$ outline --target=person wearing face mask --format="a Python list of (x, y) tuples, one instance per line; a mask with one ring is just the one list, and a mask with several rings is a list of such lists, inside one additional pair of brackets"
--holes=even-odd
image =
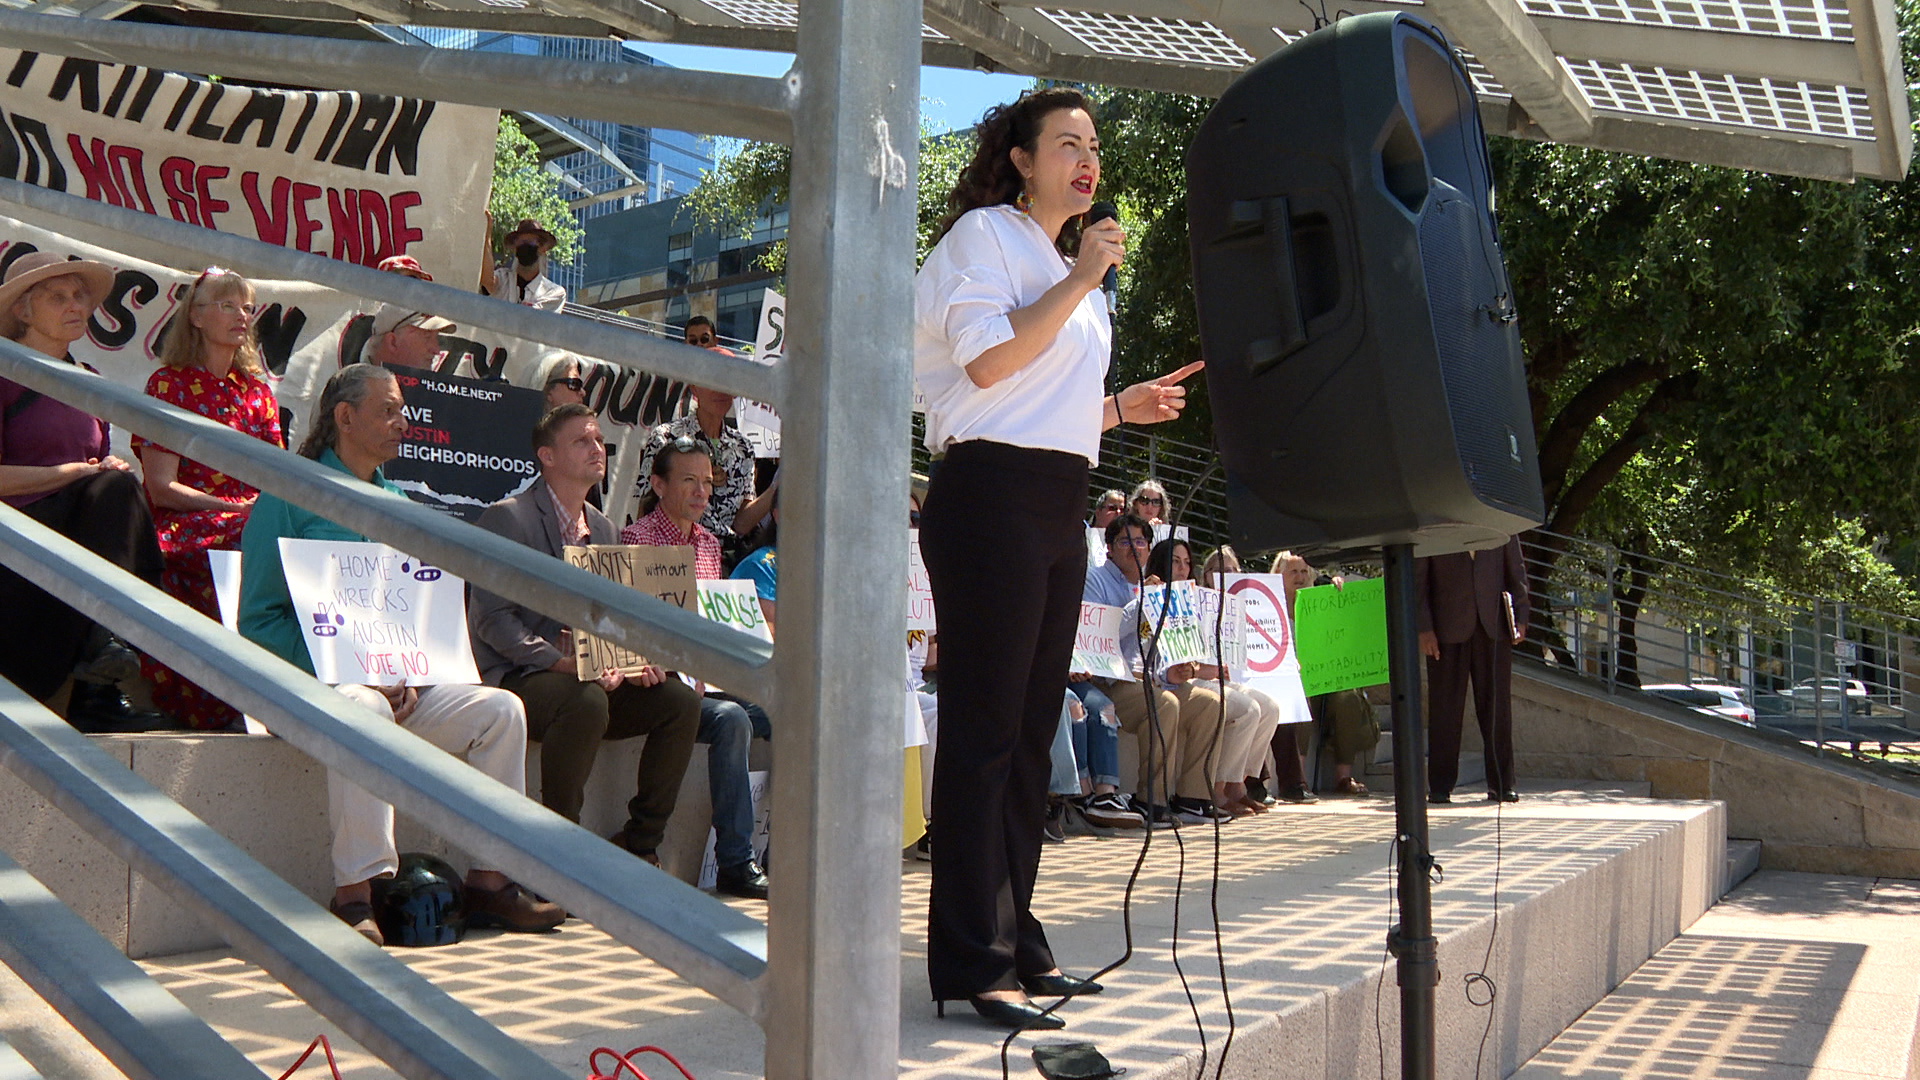
[(556, 237), (531, 218), (525, 218), (503, 240), (512, 258), (494, 269), (491, 281), (483, 279), (482, 290), (485, 294), (512, 302), (551, 311), (561, 311), (567, 300), (566, 290), (544, 274), (546, 255), (557, 243)]
[[(278, 448), (284, 445), (277, 401), (267, 384), (254, 335), (254, 293), (245, 277), (211, 266), (194, 281), (169, 323), (158, 368), (148, 379), (145, 393), (169, 404), (196, 412)], [(253, 487), (136, 435), (131, 446), (143, 465), (145, 491), (153, 513), (164, 563), (161, 586), (171, 595), (216, 621), (219, 617), (208, 551), (236, 551), (258, 491)], [(239, 711), (148, 657), (142, 661), (155, 705), (195, 729), (239, 731)]]
[[(97, 418), (10, 380), (0, 379), (0, 500), (153, 585), (159, 585), (163, 566), (150, 515), (129, 465), (109, 452), (108, 426)], [(166, 722), (163, 716), (135, 711), (117, 684), (139, 673), (139, 659), (109, 631), (14, 572), (0, 566), (0, 675), (41, 701), (54, 697), (70, 673), (75, 677), (65, 717), (85, 731), (140, 730)], [(69, 350), (88, 333), (89, 318), (114, 285), (115, 269), (99, 262), (70, 260), (51, 252), (32, 252), (13, 260), (0, 287), (0, 335), (26, 348), (83, 368)]]

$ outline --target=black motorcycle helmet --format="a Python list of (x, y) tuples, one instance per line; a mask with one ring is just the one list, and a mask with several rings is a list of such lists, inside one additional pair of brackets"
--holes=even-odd
[(396, 872), (391, 878), (375, 878), (372, 883), (372, 906), (376, 922), (387, 945), (405, 947), (441, 946), (461, 942), (465, 933), (463, 888), (459, 874), (445, 861), (428, 853), (401, 853)]

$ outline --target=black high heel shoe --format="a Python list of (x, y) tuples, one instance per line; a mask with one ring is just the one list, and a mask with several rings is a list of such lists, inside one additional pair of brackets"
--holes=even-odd
[(1104, 989), (1101, 984), (1061, 973), (1027, 976), (1020, 977), (1021, 987), (1032, 997), (1065, 997), (1098, 994)]
[[(1008, 1028), (1026, 1030), (1057, 1030), (1065, 1027), (1065, 1021), (1057, 1016), (1044, 1014), (1043, 1009), (1029, 1001), (993, 999), (975, 996), (966, 999), (980, 1016), (992, 1022)], [(943, 1019), (945, 1000), (936, 999), (936, 1015)]]

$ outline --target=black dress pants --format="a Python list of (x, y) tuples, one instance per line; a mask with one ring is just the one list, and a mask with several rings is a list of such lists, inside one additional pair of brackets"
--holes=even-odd
[(1429, 790), (1434, 793), (1450, 793), (1456, 783), (1467, 686), (1471, 682), (1474, 694), (1476, 718), (1483, 742), (1488, 790), (1497, 793), (1515, 788), (1512, 736), (1511, 685), (1512, 641), (1494, 639), (1477, 623), (1471, 638), (1459, 643), (1440, 643), (1440, 659), (1428, 661), (1429, 691)]
[(1058, 725), (1085, 581), (1086, 548), (1082, 523), (1087, 491), (1087, 461), (1077, 455), (979, 441), (956, 444), (935, 471), (921, 521), (920, 543), (936, 606), (941, 669), (938, 691), (941, 722), (934, 770), (928, 966), (933, 998), (945, 1001), (1018, 986), (1018, 977), (1051, 971), (1055, 964), (1042, 928), (1029, 910), (1039, 862), (1050, 770), (1049, 751)]
[[(74, 482), (19, 509), (26, 515), (155, 586), (159, 585), (162, 563), (153, 523), (139, 481), (129, 472), (104, 471)], [(13, 572), (0, 567), (0, 673), (37, 699), (45, 700), (56, 691), (78, 661), (93, 621)]]

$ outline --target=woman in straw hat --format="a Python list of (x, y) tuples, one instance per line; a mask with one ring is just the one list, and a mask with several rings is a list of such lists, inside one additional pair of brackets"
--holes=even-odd
[[(0, 379), (0, 500), (151, 583), (158, 584), (162, 564), (150, 517), (128, 464), (109, 453), (108, 425), (84, 412), (6, 379)], [(116, 684), (139, 670), (132, 654), (101, 627), (13, 572), (0, 571), (0, 673), (40, 700), (51, 698), (71, 672), (76, 675), (67, 718), (83, 731), (148, 727), (165, 718), (134, 711)], [(116, 271), (104, 264), (36, 252), (15, 259), (0, 284), (0, 335), (32, 350), (74, 365), (70, 347), (86, 334), (89, 317), (111, 288)]]
[[(161, 350), (161, 365), (149, 378), (145, 391), (154, 398), (203, 415), (279, 449), (283, 444), (278, 405), (267, 383), (254, 334), (254, 293), (246, 278), (230, 271), (211, 266), (195, 278), (169, 322)], [(258, 490), (238, 480), (136, 435), (132, 444), (142, 463), (145, 489), (152, 509), (165, 566), (161, 585), (168, 593), (216, 621), (219, 616), (208, 555), (211, 550), (235, 551)], [(239, 713), (230, 706), (148, 657), (143, 663), (157, 706), (193, 728), (205, 730), (239, 729)]]

